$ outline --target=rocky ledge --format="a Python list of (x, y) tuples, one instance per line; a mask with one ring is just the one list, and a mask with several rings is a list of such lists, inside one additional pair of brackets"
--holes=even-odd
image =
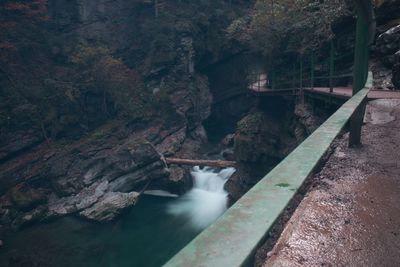
[[(110, 142), (102, 144), (95, 140), (75, 144), (72, 148), (57, 148), (51, 145), (45, 148), (41, 147), (2, 166), (0, 181), (7, 181), (9, 177), (14, 177), (16, 184), (0, 198), (0, 222), (2, 226), (10, 225), (16, 228), (27, 224), (74, 213), (84, 218), (99, 221), (108, 221), (113, 219), (125, 209), (135, 204), (142, 190), (153, 181), (168, 178), (169, 172), (162, 156), (151, 143), (130, 137), (126, 139), (121, 143)], [(95, 146), (96, 150), (90, 149)]]

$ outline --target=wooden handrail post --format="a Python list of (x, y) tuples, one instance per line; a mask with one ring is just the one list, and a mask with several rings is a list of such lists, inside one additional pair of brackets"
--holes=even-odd
[(330, 93), (333, 93), (333, 83), (334, 65), (334, 46), (332, 38), (330, 41), (330, 49), (329, 66), (329, 81)]

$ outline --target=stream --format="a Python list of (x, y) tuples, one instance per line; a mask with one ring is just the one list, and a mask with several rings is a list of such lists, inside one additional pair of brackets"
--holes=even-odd
[(165, 193), (168, 197), (163, 196), (143, 195), (137, 205), (130, 209), (117, 221), (105, 224), (94, 223), (70, 216), (46, 223), (32, 226), (10, 235), (4, 239), (4, 245), (0, 250), (0, 266), (55, 266), (59, 267), (68, 266), (131, 266), (160, 266), (168, 260), (205, 228), (219, 217), (227, 208), (227, 193), (223, 188), (224, 184), (234, 172), (235, 168), (227, 168), (218, 172), (208, 168), (203, 169), (196, 167), (191, 171), (194, 187), (181, 197), (175, 198)]

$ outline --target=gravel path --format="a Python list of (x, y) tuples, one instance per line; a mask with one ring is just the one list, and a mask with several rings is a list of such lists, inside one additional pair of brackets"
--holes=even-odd
[(272, 252), (261, 248), (258, 252), (256, 265), (267, 266), (400, 266), (400, 99), (382, 99), (369, 102), (367, 109), (362, 135), (363, 146), (356, 149), (347, 148), (348, 134), (343, 136), (334, 152), (321, 171), (312, 179), (318, 182), (318, 186), (311, 189), (304, 198), (286, 225)]

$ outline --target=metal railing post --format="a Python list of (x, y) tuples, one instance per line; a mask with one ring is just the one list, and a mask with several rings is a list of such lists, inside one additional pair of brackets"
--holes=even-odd
[[(353, 86), (353, 96), (363, 88), (364, 88), (368, 74), (369, 40), (374, 35), (373, 31), (374, 19), (374, 10), (371, 1), (356, 1), (357, 11), (356, 39), (354, 57)], [(363, 103), (352, 116), (350, 120), (350, 125), (349, 146), (353, 147), (361, 145), (361, 130), (365, 108), (365, 103)]]
[(292, 82), (292, 86), (293, 94), (295, 94), (296, 86), (296, 65), (294, 62), (293, 67), (293, 73)]
[(300, 68), (299, 75), (299, 86), (300, 90), (302, 89), (303, 85), (303, 76), (302, 78), (303, 72), (303, 66), (302, 57), (300, 57), (299, 70)]
[(275, 88), (275, 84), (276, 86), (275, 81), (275, 72), (273, 71), (271, 71), (271, 89), (274, 90)]
[(333, 83), (334, 65), (334, 47), (333, 40), (330, 40), (330, 49), (329, 66), (329, 92), (332, 93), (333, 91)]
[(299, 79), (300, 85), (299, 83), (300, 90), (300, 94), (301, 104), (304, 105), (304, 99), (303, 82), (303, 60), (301, 55), (300, 58), (300, 77), (299, 75), (300, 81)]
[(310, 68), (310, 83), (311, 83), (310, 85), (312, 91), (314, 88), (314, 54), (312, 51), (311, 55)]

